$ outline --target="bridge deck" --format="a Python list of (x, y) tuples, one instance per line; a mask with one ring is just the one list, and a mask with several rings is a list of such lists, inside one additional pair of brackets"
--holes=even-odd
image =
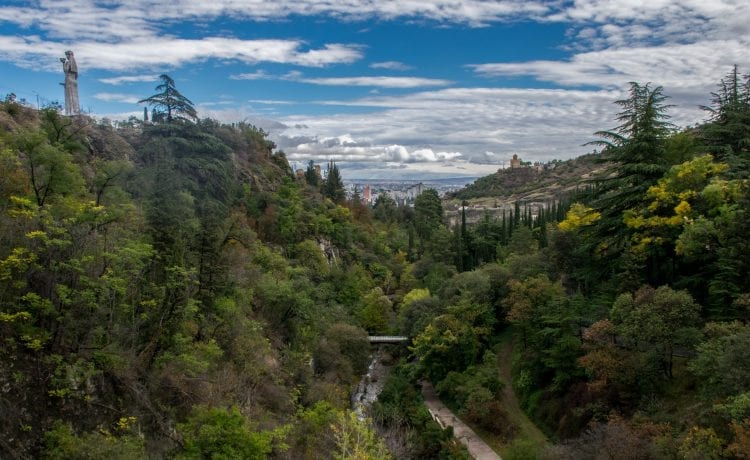
[(370, 343), (395, 343), (408, 342), (410, 338), (403, 336), (368, 336)]

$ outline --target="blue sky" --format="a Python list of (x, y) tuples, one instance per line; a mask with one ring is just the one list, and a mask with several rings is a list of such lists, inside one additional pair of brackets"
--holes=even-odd
[(675, 106), (672, 121), (682, 128), (707, 118), (698, 106), (708, 104), (719, 80), (736, 64), (745, 72), (750, 71), (750, 3), (745, 0), (568, 0), (338, 0), (223, 0), (201, 1), (175, 0), (0, 0), (0, 95), (12, 92), (34, 104), (63, 100), (61, 57), (72, 48), (79, 66), (79, 89), (82, 108), (96, 118), (118, 119), (143, 113), (136, 101), (153, 93), (159, 73), (168, 73), (176, 80), (178, 89), (195, 103), (200, 115), (228, 122), (245, 120), (264, 128), (294, 164), (336, 159), (347, 178), (418, 178), (486, 175), (496, 170), (515, 153), (525, 160), (544, 161), (574, 157), (587, 152), (595, 131), (614, 127), (615, 100), (622, 98), (628, 81), (660, 84)]

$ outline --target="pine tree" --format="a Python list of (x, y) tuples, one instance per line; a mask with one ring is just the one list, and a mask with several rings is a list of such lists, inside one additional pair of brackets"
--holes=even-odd
[(162, 121), (171, 122), (176, 119), (181, 120), (195, 120), (197, 117), (197, 113), (192, 102), (177, 90), (173, 79), (169, 75), (163, 74), (159, 77), (162, 83), (156, 86), (157, 93), (137, 102), (144, 103), (152, 106), (152, 122)]
[(335, 162), (330, 161), (328, 165), (327, 175), (323, 187), (323, 194), (336, 203), (343, 203), (346, 197), (344, 187), (339, 170)]
[(317, 187), (319, 184), (319, 179), (320, 179), (313, 160), (309, 160), (307, 168), (305, 172), (305, 180), (309, 185)]
[(602, 217), (595, 227), (596, 239), (606, 242), (607, 246), (617, 252), (627, 240), (627, 231), (622, 219), (623, 211), (637, 206), (644, 198), (645, 192), (661, 178), (669, 167), (664, 157), (665, 149), (665, 140), (670, 133), (672, 126), (668, 121), (667, 109), (672, 107), (664, 103), (667, 97), (662, 94), (662, 87), (651, 88), (650, 84), (642, 85), (631, 81), (628, 98), (615, 102), (624, 109), (617, 115), (617, 120), (622, 123), (613, 130), (596, 132), (602, 139), (590, 143), (606, 147), (602, 156), (612, 165), (600, 181), (598, 192), (592, 205), (601, 213)]
[(750, 76), (741, 77), (735, 64), (732, 71), (721, 80), (718, 92), (712, 94), (712, 106), (702, 107), (711, 114), (710, 122), (701, 127), (701, 135), (703, 141), (715, 158), (732, 166), (734, 175), (741, 176), (750, 169)]

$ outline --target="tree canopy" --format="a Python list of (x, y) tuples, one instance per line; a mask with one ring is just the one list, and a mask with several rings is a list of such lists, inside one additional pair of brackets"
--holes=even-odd
[(157, 93), (148, 97), (138, 101), (139, 104), (144, 103), (152, 107), (152, 122), (157, 122), (162, 121), (171, 122), (175, 120), (194, 120), (198, 117), (192, 101), (180, 93), (176, 88), (175, 82), (168, 74), (161, 74), (159, 77), (161, 83), (155, 87)]

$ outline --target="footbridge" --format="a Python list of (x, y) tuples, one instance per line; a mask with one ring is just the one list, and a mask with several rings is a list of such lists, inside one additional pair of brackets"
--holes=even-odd
[(397, 343), (404, 343), (409, 341), (409, 338), (404, 336), (368, 336), (368, 339), (371, 344)]

